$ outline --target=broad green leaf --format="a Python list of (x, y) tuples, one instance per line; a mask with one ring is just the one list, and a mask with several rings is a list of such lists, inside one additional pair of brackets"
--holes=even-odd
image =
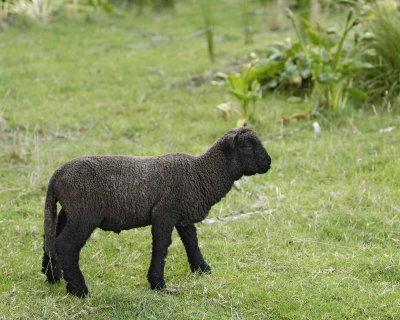
[(249, 99), (249, 97), (245, 94), (242, 92), (232, 89), (228, 90), (237, 98), (240, 100), (241, 100), (245, 101)]
[(269, 71), (270, 66), (268, 65), (262, 65), (264, 66), (254, 67), (252, 68), (247, 71), (245, 75), (245, 80), (247, 83), (251, 83), (255, 80), (257, 79), (264, 78), (270, 74), (270, 69)]
[(352, 87), (348, 87), (350, 88), (347, 88), (347, 93), (348, 91), (349, 95), (359, 98), (363, 100), (368, 100), (369, 98), (369, 96), (364, 92), (357, 88)]
[(241, 92), (242, 94), (247, 92), (247, 87), (245, 81), (242, 76), (238, 75), (231, 75), (227, 77), (233, 91)]

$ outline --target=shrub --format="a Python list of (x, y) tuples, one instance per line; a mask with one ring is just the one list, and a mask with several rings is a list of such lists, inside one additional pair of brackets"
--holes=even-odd
[(263, 52), (259, 53), (253, 61), (252, 68), (246, 72), (246, 81), (248, 88), (253, 81), (257, 81), (264, 92), (273, 91), (282, 91), (292, 96), (300, 97), (311, 96), (314, 107), (321, 108), (333, 112), (343, 109), (347, 106), (349, 98), (358, 103), (367, 101), (369, 97), (363, 90), (364, 89), (357, 80), (358, 76), (363, 73), (368, 73), (373, 67), (372, 63), (364, 58), (368, 50), (364, 50), (366, 35), (352, 32), (359, 19), (355, 17), (355, 12), (351, 9), (348, 13), (344, 26), (340, 31), (326, 29), (319, 25), (314, 27), (307, 19), (301, 19), (299, 24), (290, 10), (288, 16), (298, 39), (294, 40), (288, 39), (283, 42), (271, 45)]
[(372, 102), (385, 105), (397, 99), (400, 93), (400, 27), (399, 23), (400, 19), (400, 14), (394, 1), (386, 1), (375, 6), (373, 12), (372, 18), (367, 21), (366, 28), (372, 32), (371, 41), (368, 42), (365, 48), (370, 54), (364, 56), (365, 61), (374, 67), (365, 71), (360, 79), (359, 84), (369, 95)]

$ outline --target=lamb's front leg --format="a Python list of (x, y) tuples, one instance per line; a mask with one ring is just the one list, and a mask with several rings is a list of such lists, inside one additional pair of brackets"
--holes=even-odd
[(149, 268), (147, 277), (151, 287), (154, 291), (156, 289), (160, 290), (165, 288), (164, 273), (165, 259), (167, 254), (168, 248), (171, 243), (171, 237), (173, 229), (173, 226), (168, 225), (161, 223), (153, 223), (152, 228), (152, 252), (151, 263)]
[(178, 232), (185, 247), (189, 262), (192, 272), (198, 271), (204, 273), (211, 273), (211, 268), (204, 259), (198, 245), (198, 240), (197, 238), (196, 227), (192, 224), (188, 225), (182, 226), (175, 226)]

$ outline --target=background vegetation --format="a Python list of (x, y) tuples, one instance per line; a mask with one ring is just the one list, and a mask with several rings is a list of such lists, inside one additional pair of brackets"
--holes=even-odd
[[(275, 1), (208, 1), (208, 18), (203, 16), (201, 2), (184, 0), (167, 4), (142, 1), (69, 1), (39, 18), (13, 10), (14, 1), (2, 1), (0, 43), (0, 251), (0, 319), (110, 319), (138, 318), (143, 319), (396, 319), (400, 317), (400, 166), (398, 76), (398, 41), (390, 41), (398, 35), (396, 2), (388, 1), (377, 4), (358, 1), (341, 6), (336, 2), (322, 1), (316, 24), (308, 11), (310, 3), (289, 2), (291, 10), (285, 14)], [(64, 283), (50, 287), (41, 273), (43, 206), (48, 179), (57, 167), (71, 158), (91, 154), (118, 154), (149, 155), (177, 152), (200, 154), (218, 137), (245, 119), (257, 130), (273, 159), (272, 170), (266, 175), (243, 179), (210, 214), (211, 224), (199, 224), (200, 245), (213, 270), (212, 275), (202, 276), (190, 274), (182, 244), (175, 233), (167, 260), (166, 282), (181, 288), (177, 294), (165, 295), (150, 291), (146, 278), (151, 246), (150, 228), (142, 228), (116, 234), (96, 231), (82, 251), (81, 266), (92, 296), (83, 301), (66, 294)], [(220, 219), (251, 212), (241, 220)], [(209, 60), (210, 38), (213, 45), (214, 63)]]

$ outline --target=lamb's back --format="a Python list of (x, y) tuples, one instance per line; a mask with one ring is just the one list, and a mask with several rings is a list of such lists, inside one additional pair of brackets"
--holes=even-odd
[(68, 212), (76, 214), (88, 214), (81, 211), (95, 212), (100, 217), (118, 217), (118, 221), (128, 220), (132, 221), (132, 216), (137, 217), (141, 224), (146, 224), (151, 210), (164, 195), (172, 191), (176, 192), (179, 182), (190, 170), (190, 164), (194, 158), (184, 154), (168, 154), (170, 155), (147, 157), (112, 156), (96, 156), (77, 158), (61, 166), (53, 175), (55, 194), (62, 207)]

